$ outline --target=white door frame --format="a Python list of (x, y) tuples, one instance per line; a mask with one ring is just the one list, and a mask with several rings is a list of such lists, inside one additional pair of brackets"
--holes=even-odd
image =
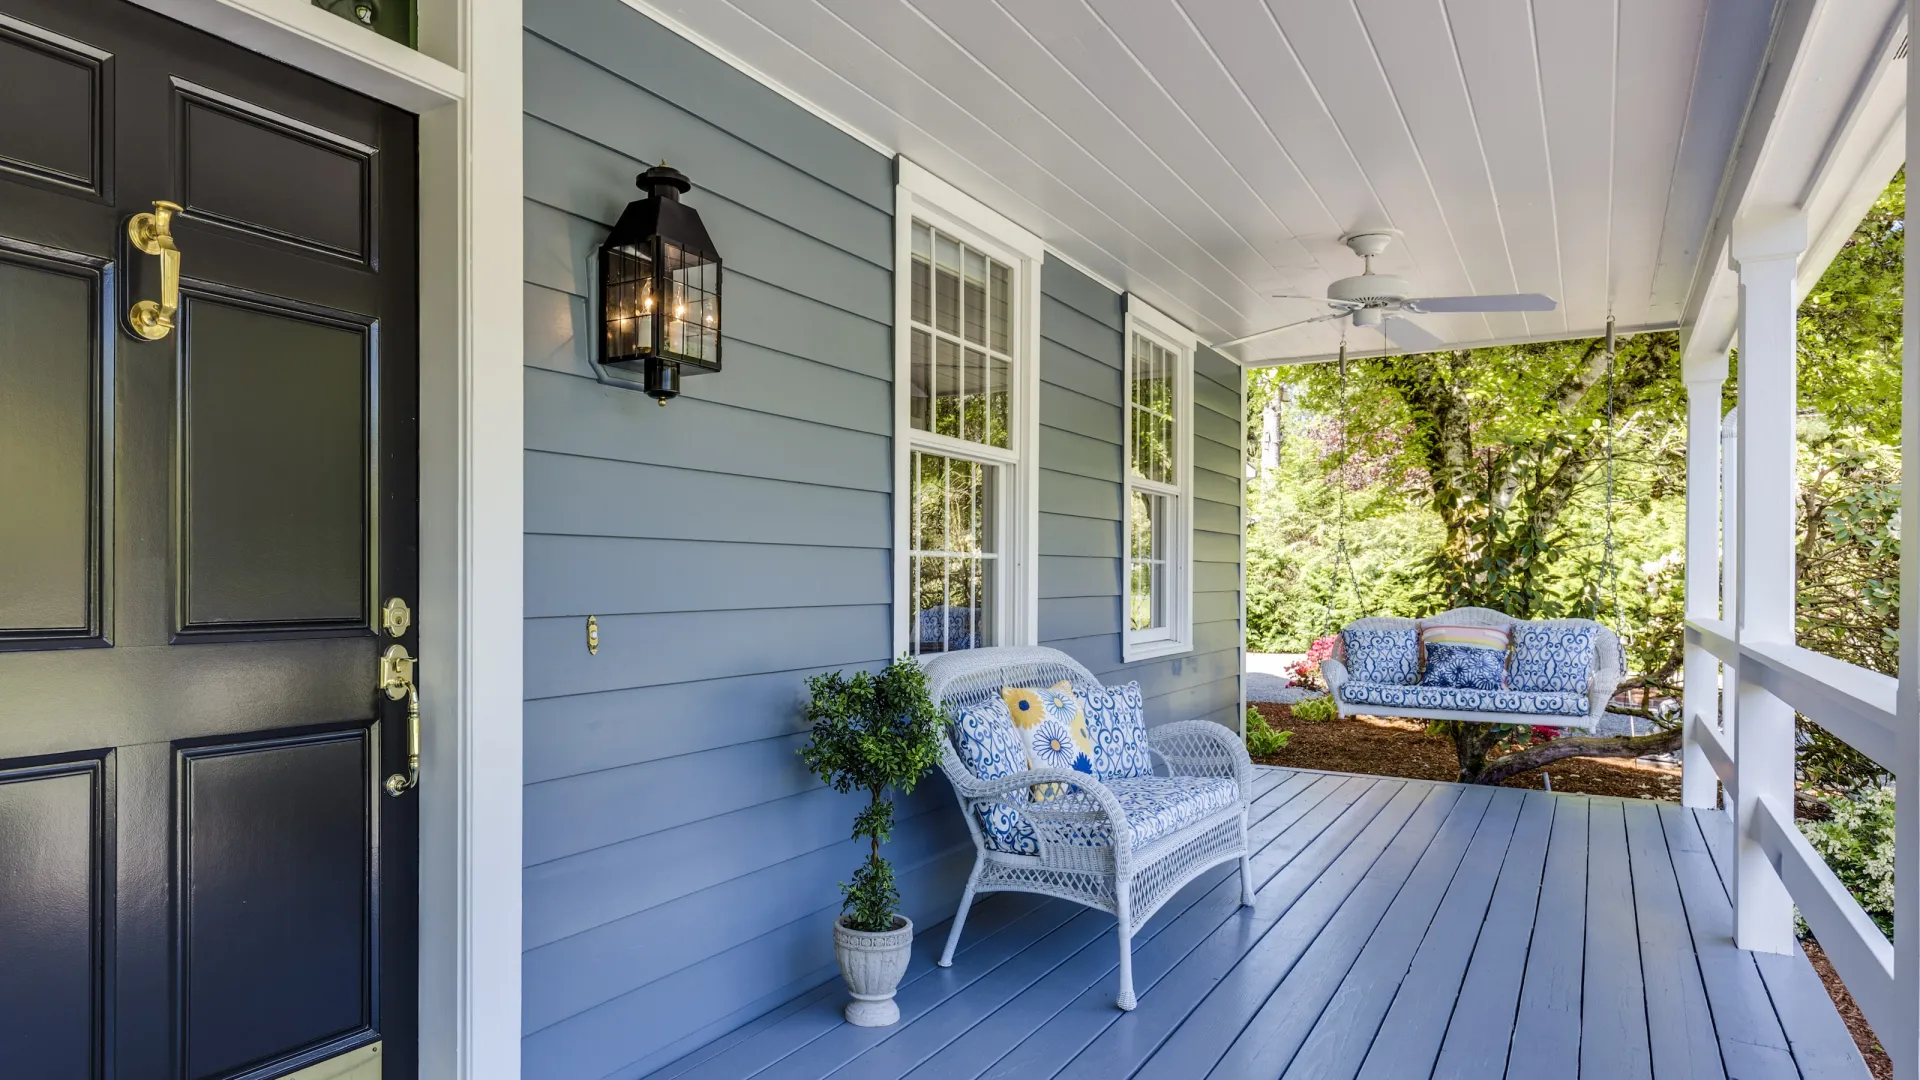
[(521, 941), (523, 314), (522, 12), (520, 0), (419, 0), (420, 51), (407, 49), (298, 0), (131, 0), (143, 6), (419, 115), (420, 492), (420, 644), (424, 732), (420, 808), (420, 1075), (433, 1080), (514, 1080), (520, 1075)]

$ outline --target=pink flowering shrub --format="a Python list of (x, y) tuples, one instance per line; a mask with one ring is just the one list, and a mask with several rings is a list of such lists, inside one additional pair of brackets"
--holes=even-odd
[(1289, 666), (1291, 686), (1324, 691), (1326, 687), (1320, 671), (1321, 662), (1334, 655), (1339, 640), (1338, 635), (1331, 635), (1314, 640), (1304, 658)]

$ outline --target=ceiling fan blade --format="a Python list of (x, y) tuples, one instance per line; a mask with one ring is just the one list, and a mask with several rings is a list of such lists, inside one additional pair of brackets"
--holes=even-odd
[(1403, 303), (1407, 310), (1425, 313), (1543, 312), (1556, 310), (1557, 304), (1554, 299), (1542, 294), (1506, 294), (1501, 295), (1433, 297), (1408, 299)]
[(1410, 352), (1420, 353), (1438, 351), (1445, 347), (1442, 341), (1424, 328), (1406, 318), (1390, 316), (1383, 320), (1382, 331), (1393, 343)]
[(1289, 299), (1315, 302), (1346, 309), (1350, 311), (1365, 306), (1360, 303), (1352, 301), (1342, 300), (1321, 296), (1311, 296), (1299, 294), (1272, 294), (1273, 299)]
[(1345, 318), (1349, 313), (1343, 310), (1324, 315), (1292, 322), (1214, 345), (1214, 349), (1223, 349), (1248, 342), (1299, 326)]

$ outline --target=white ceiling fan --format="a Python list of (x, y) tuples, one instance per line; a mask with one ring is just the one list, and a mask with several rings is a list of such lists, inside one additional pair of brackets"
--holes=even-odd
[(1411, 352), (1431, 351), (1444, 347), (1442, 341), (1412, 320), (1410, 316), (1444, 313), (1539, 312), (1556, 310), (1556, 300), (1541, 294), (1423, 297), (1411, 297), (1411, 284), (1397, 275), (1377, 274), (1371, 269), (1371, 259), (1382, 253), (1393, 239), (1393, 233), (1382, 231), (1357, 232), (1341, 239), (1364, 262), (1363, 274), (1330, 282), (1325, 298), (1284, 295), (1275, 298), (1313, 300), (1334, 308), (1330, 313), (1293, 322), (1219, 344), (1221, 349), (1301, 326), (1347, 318), (1356, 326), (1378, 327), (1390, 341)]

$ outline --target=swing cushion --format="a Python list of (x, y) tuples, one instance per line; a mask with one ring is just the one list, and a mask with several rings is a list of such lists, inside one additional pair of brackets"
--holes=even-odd
[(1413, 685), (1419, 681), (1419, 646), (1418, 631), (1412, 626), (1402, 628), (1370, 629), (1346, 629), (1341, 635), (1346, 665), (1352, 678), (1361, 682), (1384, 685)]
[(1589, 699), (1585, 693), (1543, 691), (1488, 690), (1427, 685), (1411, 686), (1390, 686), (1352, 681), (1340, 686), (1341, 699), (1350, 704), (1413, 709), (1583, 717), (1589, 714)]
[(1519, 691), (1571, 692), (1586, 696), (1591, 686), (1596, 647), (1596, 636), (1594, 627), (1523, 623), (1514, 624), (1513, 648), (1509, 674), (1509, 687)]
[(1436, 624), (1422, 628), (1420, 635), (1425, 670), (1420, 681), (1421, 686), (1492, 691), (1503, 689), (1509, 638), (1507, 630), (1493, 627)]

